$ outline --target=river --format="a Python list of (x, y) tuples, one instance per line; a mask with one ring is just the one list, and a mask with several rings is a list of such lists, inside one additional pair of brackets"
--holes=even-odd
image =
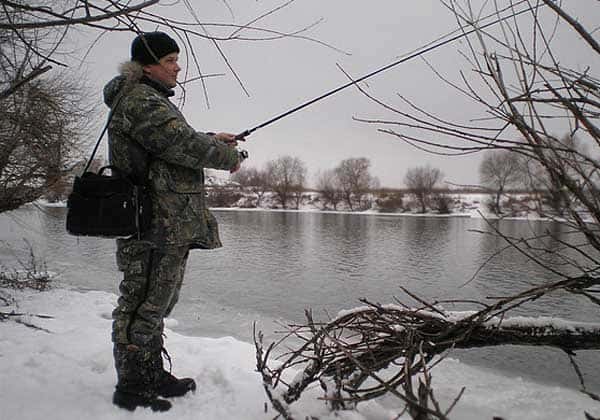
[[(341, 310), (361, 305), (360, 298), (380, 303), (394, 303), (394, 298), (410, 304), (417, 304), (401, 290), (400, 286), (421, 297), (430, 300), (467, 299), (485, 300), (488, 296), (508, 296), (537, 284), (555, 279), (549, 272), (510, 249), (492, 258), (506, 244), (502, 239), (479, 232), (489, 228), (483, 219), (460, 217), (440, 218), (350, 214), (338, 213), (263, 211), (214, 211), (218, 219), (224, 247), (217, 250), (191, 252), (180, 300), (172, 316), (178, 322), (172, 328), (185, 334), (208, 336), (230, 335), (251, 342), (253, 321), (270, 336), (283, 323), (303, 321), (304, 309), (311, 309), (316, 318), (325, 319)], [(114, 240), (69, 236), (64, 229), (65, 208), (28, 206), (0, 216), (0, 265), (14, 268), (16, 259), (27, 260), (29, 243), (38, 261), (46, 262), (48, 270), (60, 273), (57, 282), (82, 290), (101, 290), (116, 293), (119, 277), (114, 260)], [(578, 380), (565, 353), (555, 349), (512, 346), (454, 351), (450, 356), (469, 364), (544, 383), (557, 384), (578, 388)], [(565, 292), (557, 292), (513, 311), (515, 315), (555, 316), (580, 321), (600, 322), (598, 307), (585, 299)], [(497, 225), (504, 233), (519, 237), (543, 234), (549, 231), (567, 236), (560, 225), (548, 222), (514, 221), (503, 220)], [(585, 374), (586, 384), (591, 392), (600, 392), (600, 380), (594, 373), (600, 371), (600, 353), (593, 351), (580, 351), (576, 359)], [(551, 241), (546, 246), (557, 249), (560, 245)], [(445, 309), (465, 309), (447, 304)]]

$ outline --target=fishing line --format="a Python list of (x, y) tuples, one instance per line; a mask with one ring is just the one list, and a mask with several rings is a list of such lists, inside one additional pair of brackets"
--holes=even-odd
[(434, 43), (428, 47), (419, 49), (415, 52), (411, 54), (373, 71), (327, 92), (313, 99), (307, 101), (262, 123), (241, 133), (236, 136), (236, 140), (242, 140), (254, 132), (286, 117), (311, 105), (365, 80), (405, 62), (439, 48), (455, 41), (466, 37), (474, 33), (495, 25), (509, 19), (514, 18), (524, 13), (532, 11), (534, 7), (530, 7), (523, 10), (495, 20), (491, 22), (454, 36), (443, 41)]

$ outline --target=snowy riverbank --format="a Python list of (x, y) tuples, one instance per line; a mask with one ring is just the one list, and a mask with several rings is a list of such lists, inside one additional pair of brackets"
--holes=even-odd
[[(255, 211), (327, 213), (365, 215), (395, 216), (408, 217), (458, 217), (515, 220), (548, 221), (561, 219), (540, 215), (535, 209), (535, 204), (532, 197), (527, 194), (507, 194), (504, 198), (504, 212), (500, 217), (489, 210), (488, 204), (492, 199), (492, 195), (483, 193), (452, 193), (448, 194), (451, 204), (449, 213), (441, 213), (430, 210), (424, 213), (406, 210), (386, 211), (374, 205), (371, 209), (360, 211), (353, 211), (346, 209), (342, 202), (337, 210), (323, 209), (319, 199), (319, 194), (315, 192), (310, 192), (305, 195), (305, 198), (297, 209), (293, 208), (282, 209), (276, 202), (272, 193), (267, 193), (262, 199), (259, 207), (255, 207), (255, 199), (251, 193), (245, 193), (244, 197), (228, 207), (210, 207), (214, 210), (227, 211)], [(45, 200), (41, 199), (35, 203), (43, 207), (66, 207), (66, 201), (62, 201), (51, 203)], [(586, 214), (581, 215), (587, 220)], [(375, 202), (375, 197), (370, 198)]]
[[(3, 310), (29, 314), (21, 317), (12, 317), (0, 324), (0, 391), (2, 398), (1, 419), (56, 420), (144, 419), (158, 417), (148, 409), (139, 409), (133, 414), (118, 409), (110, 403), (115, 379), (110, 342), (111, 312), (116, 302), (116, 295), (104, 292), (78, 292), (57, 287), (47, 292), (26, 291), (9, 291), (16, 297), (16, 304)], [(174, 409), (159, 416), (164, 419), (243, 420), (272, 419), (276, 414), (269, 406), (268, 413), (264, 411), (266, 399), (259, 376), (255, 371), (254, 345), (228, 337), (216, 338), (190, 337), (167, 330), (167, 345), (173, 358), (175, 374), (192, 376), (198, 384), (198, 392), (174, 401)], [(545, 386), (518, 379), (511, 379), (489, 371), (473, 368), (454, 359), (447, 359), (433, 371), (434, 389), (443, 406), (448, 406), (464, 384), (466, 391), (449, 418), (464, 420), (502, 417), (507, 420), (526, 419), (584, 419), (584, 411), (600, 417), (600, 404), (577, 391), (555, 386)], [(395, 418), (399, 411), (399, 401), (392, 397), (360, 405), (356, 411), (345, 412), (338, 416), (328, 413), (315, 389), (310, 398), (297, 404), (298, 418), (313, 414), (321, 419), (380, 420)], [(49, 315), (53, 318), (37, 318), (36, 314)], [(176, 320), (170, 320), (168, 326), (176, 326)]]

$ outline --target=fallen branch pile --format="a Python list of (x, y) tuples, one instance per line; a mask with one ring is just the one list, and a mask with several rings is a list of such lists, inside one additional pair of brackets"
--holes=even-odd
[[(303, 325), (290, 325), (283, 339), (264, 348), (262, 333), (255, 333), (258, 370), (261, 374), (266, 393), (276, 411), (285, 419), (292, 420), (290, 405), (298, 400), (309, 385), (319, 384), (325, 392), (325, 399), (332, 410), (350, 408), (359, 402), (372, 399), (389, 393), (402, 399), (412, 418), (419, 419), (439, 418), (445, 419), (457, 400), (444, 410), (437, 403), (430, 385), (430, 370), (441, 358), (433, 358), (453, 348), (469, 348), (509, 344), (551, 346), (562, 349), (568, 353), (583, 349), (600, 349), (600, 324), (570, 322), (554, 318), (505, 318), (505, 311), (553, 290), (564, 289), (581, 293), (593, 299), (591, 287), (597, 285), (598, 279), (576, 278), (534, 288), (515, 296), (501, 300), (477, 312), (447, 312), (405, 291), (423, 305), (419, 308), (411, 308), (400, 303), (395, 305), (380, 305), (363, 300), (366, 306), (342, 313), (327, 323), (315, 323), (310, 312), (306, 313), (307, 323)], [(271, 364), (271, 355), (292, 337), (301, 341), (297, 348), (288, 349)], [(300, 370), (294, 379), (286, 382), (284, 372)], [(413, 390), (413, 379), (420, 381), (418, 391)]]

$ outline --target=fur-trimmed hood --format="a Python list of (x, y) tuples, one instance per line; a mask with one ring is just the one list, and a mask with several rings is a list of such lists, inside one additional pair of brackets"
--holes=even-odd
[(143, 72), (143, 68), (141, 64), (135, 61), (129, 61), (122, 63), (119, 67), (119, 74), (124, 77), (128, 81), (135, 83), (140, 81), (144, 74)]
[(104, 102), (111, 108), (113, 108), (117, 97), (121, 92), (126, 93), (141, 83), (154, 89), (161, 95), (167, 98), (175, 95), (174, 91), (158, 81), (150, 78), (144, 74), (142, 65), (134, 61), (129, 61), (119, 65), (119, 70), (120, 74), (107, 83), (104, 89)]
[(129, 61), (122, 63), (119, 67), (119, 75), (115, 77), (106, 84), (103, 90), (104, 100), (105, 104), (111, 108), (112, 107), (117, 96), (122, 90), (130, 90), (135, 84), (139, 83), (144, 75), (142, 65), (134, 61)]

